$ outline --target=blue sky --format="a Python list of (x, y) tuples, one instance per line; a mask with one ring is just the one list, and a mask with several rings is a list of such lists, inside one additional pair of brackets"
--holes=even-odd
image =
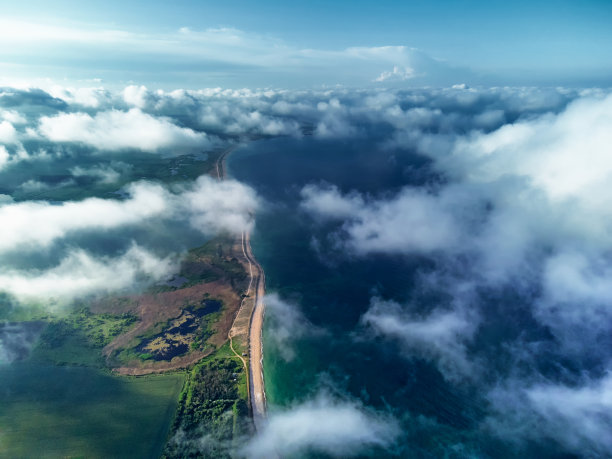
[(222, 2), (196, 1), (125, 1), (83, 2), (57, 1), (3, 2), (0, 68), (5, 79), (32, 78), (76, 81), (100, 78), (108, 84), (142, 83), (165, 88), (211, 86), (244, 87), (298, 87), (388, 85), (446, 85), (460, 83), (478, 84), (609, 85), (612, 78), (612, 1), (482, 1), (478, 0), (398, 1), (323, 1), (295, 2), (230, 0)]

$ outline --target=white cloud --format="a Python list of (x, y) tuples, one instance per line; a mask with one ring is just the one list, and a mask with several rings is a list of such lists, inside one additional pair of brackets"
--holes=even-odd
[(100, 165), (95, 167), (87, 168), (83, 168), (79, 166), (76, 166), (70, 169), (71, 174), (75, 177), (79, 177), (88, 176), (92, 177), (97, 178), (100, 182), (108, 184), (117, 182), (121, 176), (121, 172), (118, 171), (107, 165)]
[(546, 259), (543, 264), (541, 282), (542, 294), (534, 304), (534, 315), (539, 321), (547, 326), (556, 337), (565, 352), (576, 356), (587, 355), (604, 357), (607, 352), (600, 344), (601, 340), (606, 340), (612, 323), (612, 289), (610, 285), (612, 281), (612, 265), (608, 254), (597, 253), (593, 254), (586, 250), (580, 251), (570, 247)]
[(311, 185), (304, 188), (302, 192), (303, 200), (301, 206), (315, 216), (342, 218), (346, 220), (342, 228), (345, 236), (339, 235), (340, 241), (357, 254), (365, 254), (373, 252), (408, 253), (428, 252), (452, 248), (458, 241), (453, 218), (443, 202), (436, 197), (417, 189), (406, 188), (390, 200), (371, 200), (367, 202), (355, 193), (345, 196), (339, 196), (337, 189), (331, 188), (317, 189)]
[(145, 113), (138, 109), (132, 109), (126, 112), (115, 110), (104, 112), (99, 112), (93, 117), (85, 113), (65, 113), (52, 117), (41, 117), (39, 131), (42, 136), (54, 142), (79, 142), (103, 150), (114, 151), (126, 149), (135, 149), (154, 152), (164, 149), (183, 149), (204, 148), (210, 146), (210, 142), (205, 133), (197, 133), (190, 129), (178, 127), (166, 119), (159, 119)]
[(304, 210), (319, 217), (334, 219), (344, 219), (351, 218), (361, 210), (365, 205), (363, 197), (357, 193), (353, 193), (343, 196), (336, 186), (322, 187), (311, 184), (304, 187), (301, 191), (302, 201), (300, 205)]
[(259, 204), (257, 196), (252, 188), (233, 180), (217, 181), (208, 176), (201, 176), (195, 183), (192, 188), (182, 194), (184, 205), (190, 212), (189, 220), (193, 227), (206, 233), (224, 230), (239, 234), (241, 232), (252, 227), (254, 223), (253, 215)]
[[(109, 150), (124, 148), (171, 150), (194, 140), (177, 126), (183, 123), (211, 133), (230, 134), (236, 138), (282, 134), (298, 135), (302, 128), (318, 136), (341, 139), (357, 135), (381, 140), (380, 158), (404, 167), (402, 155), (416, 153), (429, 156), (433, 163), (395, 171), (420, 180), (433, 177), (432, 187), (406, 187), (389, 195), (342, 192), (332, 185), (308, 185), (302, 189), (302, 209), (335, 230), (327, 241), (349, 256), (382, 253), (428, 256), (432, 273), (417, 275), (411, 299), (403, 306), (374, 299), (358, 330), (395, 340), (406, 358), (423, 358), (439, 369), (451, 385), (459, 380), (491, 401), (499, 430), (508, 441), (549, 438), (556, 444), (594, 456), (609, 444), (596, 438), (610, 422), (595, 401), (607, 410), (608, 378), (600, 375), (610, 368), (611, 289), (612, 195), (608, 182), (612, 175), (610, 126), (612, 96), (603, 91), (542, 90), (529, 88), (493, 88), (485, 90), (462, 87), (425, 90), (293, 91), (208, 89), (164, 91), (134, 85), (107, 97), (103, 91), (50, 90), (67, 104), (39, 91), (1, 90), (0, 100), (17, 111), (0, 114), (19, 136), (29, 128), (20, 126), (35, 113), (64, 113), (47, 117), (65, 140), (42, 137), (42, 119), (37, 136), (30, 136), (27, 144), (48, 152), (45, 167), (53, 168), (55, 159), (66, 159), (77, 148), (57, 142), (79, 142)], [(133, 192), (124, 199), (87, 200), (54, 205), (38, 202), (16, 203), (7, 195), (0, 195), (0, 256), (8, 260), (29, 247), (32, 257), (61, 239), (52, 249), (74, 246), (76, 231), (96, 232), (171, 219), (210, 234), (220, 230), (237, 232), (250, 227), (259, 202), (253, 190), (232, 181), (222, 183), (204, 176), (195, 183), (170, 189), (150, 184), (151, 196), (138, 202)], [(67, 297), (103, 290), (107, 272), (123, 269), (127, 279), (155, 278), (166, 270), (141, 267), (144, 257), (97, 258), (76, 248), (61, 255), (57, 265), (46, 270), (26, 271), (4, 265), (0, 277), (6, 288)], [(278, 317), (273, 336), (287, 361), (294, 357), (293, 339), (318, 337), (296, 308), (277, 298), (268, 298), (271, 324)], [(274, 447), (293, 455), (309, 449), (336, 455), (360, 454), (342, 451), (314, 427), (307, 427), (294, 444), (283, 447), (287, 433), (272, 417), (271, 430), (250, 446), (262, 454)], [(103, 181), (116, 180), (121, 166), (81, 166), (74, 154), (73, 176), (87, 175)], [(130, 127), (166, 125), (166, 137), (144, 145), (138, 130), (128, 133), (114, 127), (127, 120)], [(9, 143), (0, 147), (0, 168), (36, 155)], [(331, 401), (320, 408), (315, 401), (296, 407), (300, 419), (328, 415), (324, 407), (362, 407)], [(384, 55), (384, 71), (403, 50), (351, 50), (351, 59), (373, 59), (375, 54)], [(427, 290), (443, 296), (443, 303), (421, 314), (420, 295)], [(472, 282), (475, 294), (465, 302), (455, 286)], [(333, 59), (338, 55), (314, 52), (307, 59)], [(489, 360), (495, 352), (506, 362), (501, 369)], [(91, 283), (77, 272), (71, 284), (67, 272), (82, 268)], [(216, 40), (230, 39), (231, 32), (218, 30)], [(501, 326), (500, 337), (490, 337), (491, 326)], [(125, 136), (109, 144), (109, 132)], [(479, 342), (491, 338), (491, 347), (481, 348)], [(31, 185), (42, 184), (33, 171)], [(491, 385), (502, 388), (494, 398)]]
[(269, 135), (291, 135), (299, 137), (301, 133), (299, 124), (293, 120), (263, 114), (257, 109), (268, 108), (268, 104), (262, 104), (260, 100), (251, 101), (252, 105), (247, 103), (237, 103), (226, 100), (216, 100), (202, 105), (199, 111), (199, 121), (202, 128), (222, 132), (231, 135), (258, 134)]
[(146, 108), (149, 103), (151, 98), (150, 93), (145, 86), (130, 85), (126, 87), (123, 91), (123, 98), (126, 103), (130, 106), (136, 107), (140, 109)]
[[(114, 291), (162, 279), (176, 271), (176, 262), (168, 258), (161, 259), (136, 244), (121, 257), (96, 257), (79, 248), (73, 237), (79, 232), (88, 232), (94, 235), (132, 225), (151, 224), (154, 218), (158, 221), (168, 220), (183, 221), (208, 235), (224, 231), (239, 233), (254, 224), (252, 214), (259, 201), (252, 189), (231, 180), (220, 182), (204, 175), (193, 184), (184, 186), (182, 190), (171, 192), (161, 185), (138, 181), (126, 188), (126, 200), (91, 198), (54, 204), (33, 201), (17, 202), (5, 199), (0, 207), (0, 257), (5, 262), (0, 270), (0, 291), (8, 293), (22, 301), (55, 299), (63, 303), (73, 298), (94, 293)], [(60, 256), (61, 262), (50, 268), (25, 270), (11, 267), (11, 256), (26, 251), (39, 254), (60, 239), (69, 243), (65, 246), (60, 245), (53, 247), (64, 252), (53, 251), (53, 256)], [(28, 187), (43, 186), (39, 182), (29, 181)]]
[(527, 439), (538, 441), (547, 438), (581, 456), (590, 457), (606, 457), (612, 448), (612, 438), (609, 434), (612, 428), (612, 377), (609, 373), (598, 379), (581, 381), (575, 384), (567, 385), (553, 382), (529, 383), (513, 380), (502, 386), (494, 388), (487, 396), (493, 405), (493, 413), (486, 420), (484, 425), (495, 435), (515, 444)]
[(443, 375), (452, 380), (461, 380), (473, 376), (475, 368), (468, 358), (466, 345), (472, 338), (478, 326), (478, 319), (473, 312), (458, 310), (435, 310), (426, 315), (419, 315), (409, 312), (396, 303), (373, 298), (370, 309), (363, 315), (362, 322), (370, 327), (378, 334), (399, 341), (409, 356), (416, 356), (434, 361)]
[[(193, 86), (200, 87), (204, 84), (261, 87), (288, 87), (342, 84), (371, 84), (374, 79), (385, 72), (389, 73), (401, 83), (405, 78), (427, 76), (429, 84), (451, 83), (459, 78), (472, 76), (464, 70), (453, 69), (415, 49), (401, 46), (355, 47), (333, 50), (296, 47), (268, 34), (262, 35), (227, 27), (198, 30), (186, 28), (160, 33), (145, 33), (126, 30), (73, 25), (67, 26), (44, 24), (4, 17), (0, 22), (0, 40), (12, 44), (4, 54), (4, 66), (6, 76), (24, 73), (49, 76), (66, 74), (67, 67), (77, 79), (90, 80), (104, 74), (106, 78), (121, 81), (130, 80), (159, 85), (160, 77), (192, 81)], [(38, 62), (48, 62), (49, 50), (54, 51), (51, 64), (40, 68)]]
[(1, 118), (9, 122), (13, 125), (26, 124), (27, 120), (21, 114), (16, 111), (12, 110), (0, 110), (0, 118)]
[(0, 208), (0, 252), (12, 250), (35, 249), (48, 246), (57, 239), (65, 237), (69, 232), (92, 229), (107, 229), (140, 222), (144, 219), (163, 214), (168, 210), (169, 200), (168, 194), (161, 186), (144, 183), (133, 184), (127, 189), (131, 197), (125, 201), (95, 198), (90, 198), (76, 202), (66, 202), (59, 205), (53, 205), (43, 202), (23, 202), (5, 205)]
[(340, 116), (330, 114), (317, 124), (315, 131), (315, 136), (321, 138), (343, 138), (354, 136), (358, 133), (357, 129)]
[(279, 354), (285, 361), (290, 361), (294, 359), (296, 355), (296, 351), (293, 344), (298, 340), (306, 336), (322, 335), (325, 332), (311, 323), (303, 314), (295, 304), (283, 300), (275, 293), (265, 295), (264, 302), (266, 306), (266, 346), (272, 346), (275, 352)]
[[(262, 115), (259, 111), (253, 110), (254, 111), (237, 113), (233, 122), (225, 127), (224, 131), (229, 134), (241, 134), (249, 131), (267, 135), (293, 135), (300, 136), (299, 126), (295, 121), (275, 119)], [(211, 121), (210, 116), (206, 120)]]
[[(584, 253), (573, 251), (567, 251), (555, 255), (546, 260), (544, 269), (543, 284), (548, 301), (556, 303), (583, 304), (592, 304), (607, 305), (612, 304), (612, 267), (609, 259), (603, 257), (599, 258), (593, 258)], [(582, 308), (575, 311), (578, 316)]]
[(317, 110), (323, 115), (316, 125), (314, 136), (321, 138), (341, 138), (352, 137), (358, 134), (358, 130), (351, 124), (349, 114), (349, 107), (342, 104), (338, 98), (334, 97), (326, 101), (322, 101), (317, 104)]
[[(610, 181), (612, 177), (612, 95), (596, 92), (583, 96), (566, 91), (490, 90), (457, 89), (397, 95), (371, 92), (351, 104), (341, 99), (338, 105), (349, 109), (337, 112), (347, 124), (365, 126), (364, 120), (393, 127), (395, 143), (389, 147), (426, 154), (434, 161), (427, 173), (443, 174), (433, 193), (407, 187), (394, 196), (374, 197), (353, 192), (343, 194), (334, 186), (307, 186), (302, 190), (302, 208), (319, 219), (340, 223), (331, 235), (353, 253), (419, 253), (427, 255), (434, 263), (431, 286), (420, 276), (411, 292), (415, 299), (406, 306), (375, 300), (362, 319), (368, 330), (397, 341), (406, 356), (430, 360), (453, 385), (459, 381), (487, 394), (493, 415), (484, 423), (497, 435), (516, 445), (516, 451), (530, 450), (523, 440), (528, 439), (539, 445), (552, 439), (552, 448), (600, 458), (610, 450), (610, 377), (600, 375), (610, 370), (609, 330), (612, 325), (612, 258), (612, 221)], [(427, 290), (452, 299), (451, 306), (440, 306), (421, 314), (418, 299)], [(475, 286), (473, 299), (464, 301), (455, 287), (466, 282)], [(431, 242), (429, 229), (446, 229)], [(321, 104), (321, 113), (334, 109)], [(490, 347), (472, 344), (486, 341)]]
[(56, 98), (61, 99), (72, 105), (91, 108), (97, 108), (111, 100), (111, 96), (110, 92), (101, 87), (82, 87), (76, 88), (70, 87), (68, 88), (57, 85), (53, 85), (49, 90), (49, 94)]
[[(547, 251), (563, 251), (568, 246), (577, 251), (598, 252), (612, 243), (611, 211), (608, 204), (612, 196), (608, 183), (612, 175), (611, 149), (612, 139), (608, 126), (612, 116), (612, 95), (595, 94), (580, 98), (558, 113), (550, 112), (551, 108), (561, 109), (563, 92), (553, 93), (516, 90), (498, 93), (455, 88), (437, 95), (433, 92), (418, 104), (430, 103), (439, 96), (444, 110), (420, 107), (401, 109), (391, 99), (370, 96), (367, 104), (377, 108), (379, 116), (397, 129), (392, 147), (413, 148), (435, 160), (435, 168), (446, 175), (448, 182), (435, 196), (430, 196), (428, 207), (448, 216), (436, 219), (442, 222), (450, 221), (456, 238), (440, 248), (453, 252), (456, 248), (475, 257), (480, 276), (492, 283), (506, 282), (517, 277), (536, 276)], [(495, 126), (506, 118), (506, 113), (519, 110), (518, 103), (544, 114), (530, 115), (489, 133), (480, 132), (483, 125)], [(477, 109), (474, 117), (450, 115), (454, 107)], [(388, 225), (385, 229), (394, 234), (398, 240), (403, 233), (401, 225)], [(480, 106), (485, 97), (501, 97), (498, 101)], [(396, 205), (396, 217), (388, 221), (400, 220), (403, 211)], [(433, 128), (437, 131), (433, 136), (424, 132)], [(459, 130), (467, 130), (469, 134), (461, 135)]]
[(612, 428), (612, 377), (609, 373), (599, 381), (575, 388), (561, 385), (549, 384), (540, 385), (529, 388), (526, 393), (534, 411), (539, 414), (544, 422), (544, 431), (555, 438), (555, 440), (567, 445), (575, 451), (582, 453), (593, 448), (604, 454), (609, 453), (612, 449), (612, 436), (610, 432)]
[(325, 395), (321, 395), (314, 400), (296, 406), (286, 411), (270, 412), (268, 422), (263, 431), (255, 436), (244, 448), (243, 453), (250, 458), (264, 458), (278, 456), (285, 457), (308, 452), (321, 453), (337, 457), (355, 456), (372, 447), (389, 447), (399, 433), (397, 425), (391, 420), (373, 415), (354, 403), (336, 401)]
[(0, 143), (9, 144), (13, 144), (18, 143), (17, 133), (13, 125), (9, 121), (5, 120), (0, 123)]
[(390, 80), (394, 80), (403, 81), (414, 77), (415, 73), (413, 69), (408, 67), (401, 67), (397, 65), (393, 67), (392, 71), (385, 71), (380, 74), (375, 80), (377, 82), (382, 82)]
[(39, 300), (46, 301), (53, 300), (64, 301), (90, 294), (115, 291), (132, 287), (140, 282), (152, 282), (166, 278), (176, 272), (177, 266), (171, 259), (161, 259), (135, 245), (120, 257), (97, 259), (82, 250), (74, 250), (68, 253), (57, 266), (43, 271), (21, 271), (4, 268), (0, 269), (0, 290), (8, 293), (23, 301)]
[[(0, 207), (0, 253), (13, 250), (38, 249), (47, 247), (55, 241), (68, 236), (77, 231), (98, 231), (138, 224), (153, 217), (187, 219), (193, 227), (207, 234), (223, 231), (238, 233), (253, 226), (252, 212), (257, 208), (258, 198), (252, 189), (233, 180), (219, 182), (207, 176), (202, 176), (191, 186), (177, 194), (170, 193), (163, 186), (144, 182), (137, 182), (127, 187), (128, 198), (124, 200), (90, 198), (80, 201), (70, 201), (55, 205), (44, 202), (29, 201), (16, 203), (10, 203)], [(29, 187), (38, 186), (35, 181)]]
[(575, 101), (560, 115), (546, 115), (534, 120), (528, 120), (506, 125), (493, 133), (475, 136), (459, 143), (455, 154), (459, 160), (466, 163), (466, 175), (473, 180), (488, 181), (497, 179), (508, 174), (527, 177), (533, 185), (544, 191), (551, 199), (560, 200), (574, 197), (591, 202), (604, 200), (596, 195), (602, 192), (612, 173), (612, 157), (611, 153), (612, 134), (608, 128), (612, 120), (612, 94), (604, 98), (586, 98)]

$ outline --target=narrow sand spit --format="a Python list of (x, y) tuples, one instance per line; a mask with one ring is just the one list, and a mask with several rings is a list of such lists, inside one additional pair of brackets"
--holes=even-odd
[[(247, 363), (243, 356), (248, 355), (248, 389), (254, 424), (257, 431), (261, 431), (266, 420), (266, 402), (263, 369), (263, 357), (262, 336), (265, 306), (263, 300), (265, 293), (265, 276), (263, 270), (252, 253), (250, 242), (250, 235), (249, 231), (244, 231), (239, 242), (241, 247), (244, 258), (243, 263), (248, 266), (250, 278), (249, 286), (228, 336), (230, 340), (230, 348), (242, 361), (246, 369)], [(226, 177), (225, 158), (234, 149), (227, 149), (218, 159), (216, 165), (217, 176), (220, 181)], [(243, 355), (236, 350), (234, 343), (236, 343)]]
[(263, 356), (262, 337), (265, 307), (263, 302), (263, 298), (265, 293), (265, 277), (262, 269), (253, 256), (250, 244), (250, 237), (249, 233), (245, 233), (243, 239), (243, 248), (246, 257), (253, 269), (254, 292), (253, 297), (253, 303), (254, 307), (251, 317), (249, 331), (249, 359), (250, 363), (249, 372), (249, 379), (251, 403), (254, 422), (255, 426), (258, 431), (262, 429), (266, 416), (266, 402), (263, 369)]

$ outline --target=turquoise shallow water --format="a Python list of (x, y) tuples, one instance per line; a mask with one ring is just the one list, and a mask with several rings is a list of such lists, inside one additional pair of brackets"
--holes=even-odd
[(434, 187), (441, 179), (431, 170), (427, 160), (405, 151), (389, 151), (378, 148), (376, 139), (349, 142), (286, 138), (254, 142), (232, 153), (227, 161), (230, 175), (254, 187), (267, 203), (257, 214), (256, 229), (252, 237), (253, 251), (266, 272), (267, 290), (295, 304), (318, 332), (302, 334), (283, 346), (290, 346), (295, 356), (288, 360), (270, 337), (270, 316), (264, 329), (265, 369), (267, 397), (271, 406), (288, 406), (312, 397), (323, 388), (358, 400), (368, 407), (390, 415), (399, 420), (403, 433), (397, 444), (387, 451), (370, 452), (372, 456), (452, 457), (561, 457), (555, 447), (545, 442), (526, 442), (518, 449), (482, 428), (488, 408), (480, 387), (494, 380), (498, 371), (504, 371), (503, 342), (533, 325), (528, 319), (506, 320), (502, 305), (511, 305), (520, 318), (520, 300), (510, 292), (490, 292), (491, 307), (485, 332), (478, 335), (469, 351), (490, 364), (490, 370), (484, 372), (482, 381), (456, 383), (446, 380), (431, 362), (416, 358), (407, 358), (397, 343), (368, 335), (360, 319), (370, 306), (372, 296), (412, 305), (415, 312), (424, 312), (449, 300), (442, 293), (415, 294), (417, 278), (437, 269), (437, 260), (414, 256), (374, 255), (352, 258), (335, 247), (330, 235), (339, 229), (332, 224), (318, 225), (299, 208), (300, 191), (305, 184), (336, 184), (344, 193), (354, 190), (374, 196), (389, 196), (405, 185)]

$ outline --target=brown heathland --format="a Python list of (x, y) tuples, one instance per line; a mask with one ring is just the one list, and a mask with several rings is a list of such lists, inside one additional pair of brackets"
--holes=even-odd
[[(139, 319), (135, 327), (117, 337), (103, 349), (110, 363), (113, 355), (125, 349), (134, 348), (139, 342), (143, 335), (179, 317), (187, 307), (198, 305), (205, 299), (213, 299), (221, 302), (223, 307), (219, 316), (211, 325), (212, 331), (204, 349), (192, 349), (187, 354), (175, 357), (168, 361), (144, 361), (135, 358), (128, 362), (124, 362), (116, 369), (117, 373), (134, 375), (161, 372), (187, 367), (209, 354), (225, 343), (241, 303), (241, 295), (246, 289), (246, 277), (234, 239), (228, 237), (212, 241), (208, 245), (190, 252), (182, 267), (182, 271), (185, 275), (194, 276), (213, 277), (217, 279), (209, 282), (203, 281), (186, 287), (157, 292), (108, 298), (95, 302), (90, 309), (95, 313), (132, 313)], [(159, 342), (157, 347), (163, 347), (163, 343)]]

